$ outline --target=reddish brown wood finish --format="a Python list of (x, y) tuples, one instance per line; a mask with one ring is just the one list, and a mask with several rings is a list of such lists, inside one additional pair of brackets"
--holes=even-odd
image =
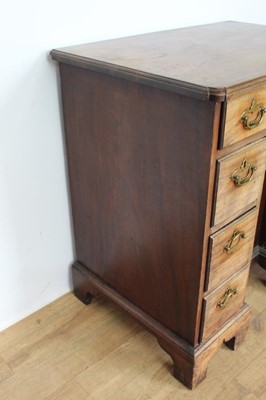
[(123, 297), (90, 272), (87, 268), (76, 262), (73, 266), (73, 278), (76, 295), (87, 304), (88, 293), (99, 293), (113, 302), (124, 312), (143, 326), (156, 337), (160, 346), (169, 354), (173, 361), (174, 365), (174, 376), (190, 389), (194, 388), (206, 377), (208, 364), (211, 358), (224, 342), (231, 350), (236, 350), (243, 341), (247, 332), (251, 315), (251, 308), (245, 304), (238, 313), (224, 325), (223, 325), (219, 331), (204, 343), (196, 346), (192, 346), (167, 329), (157, 321)]
[(170, 355), (173, 360), (174, 366), (174, 376), (185, 385), (191, 389), (193, 389), (206, 378), (208, 365), (211, 358), (219, 348), (223, 344), (227, 345), (231, 350), (236, 350), (244, 341), (248, 328), (251, 316), (251, 309), (246, 305), (244, 305), (238, 314), (219, 330), (217, 334), (213, 336), (207, 341), (198, 347), (193, 349), (193, 356), (182, 351), (176, 346), (172, 346), (168, 341), (158, 339), (160, 346)]
[(265, 82), (266, 71), (265, 54), (262, 50), (265, 44), (266, 34), (265, 26), (253, 24), (230, 22), (225, 22), (153, 33), (63, 48), (64, 49), (53, 50), (52, 54), (58, 61), (102, 72), (106, 74), (113, 75), (145, 84), (162, 88), (206, 100), (210, 99), (225, 100), (228, 92), (231, 94), (251, 85), (250, 80), (253, 85)]
[[(206, 286), (205, 284), (206, 291), (211, 290), (217, 287), (239, 270), (240, 268), (249, 263), (254, 245), (254, 239), (256, 228), (257, 214), (257, 209), (254, 209), (247, 213), (222, 229), (215, 234), (210, 236), (209, 249), (209, 256), (206, 277)], [(229, 252), (225, 251), (225, 247), (232, 238), (235, 231), (244, 232), (244, 238), (237, 240), (237, 245)], [(232, 247), (236, 245), (233, 242)]]
[[(266, 37), (266, 27), (232, 22), (139, 36), (51, 51), (52, 57), (59, 62), (60, 70), (72, 207), (77, 260), (73, 267), (74, 293), (87, 305), (98, 292), (108, 298), (157, 337), (159, 343), (174, 360), (174, 375), (190, 388), (195, 387), (205, 376), (209, 359), (224, 341), (233, 349), (243, 342), (251, 312), (248, 306), (243, 305), (247, 273), (236, 278), (242, 293), (227, 316), (211, 321), (217, 313), (215, 296), (226, 294), (224, 286), (241, 266), (232, 267), (230, 273), (223, 275), (217, 265), (215, 282), (204, 290), (204, 282), (207, 283), (206, 266), (211, 254), (210, 235), (219, 235), (228, 223), (239, 224), (242, 215), (259, 205), (265, 157), (262, 145), (252, 146), (255, 141), (265, 137), (266, 131), (259, 128), (247, 135), (231, 138), (231, 126), (239, 125), (239, 111), (234, 120), (234, 110), (238, 110), (238, 101), (246, 90), (259, 96), (261, 88), (265, 89), (266, 59), (261, 49)], [(261, 157), (260, 178), (255, 196), (251, 196), (252, 180), (240, 203), (239, 191), (227, 204), (228, 190), (219, 195), (219, 209), (222, 216), (212, 227), (210, 215), (214, 215), (216, 194), (221, 193), (222, 178), (215, 169), (216, 164), (240, 153), (242, 158), (223, 175), (224, 182), (228, 183), (230, 175), (239, 165), (249, 148), (254, 148), (253, 158)], [(210, 300), (207, 311), (204, 316), (203, 299)], [(226, 131), (226, 147), (222, 146)]]
[[(223, 282), (222, 285), (204, 298), (204, 322), (202, 328), (202, 340), (203, 342), (216, 332), (217, 332), (222, 325), (230, 318), (238, 312), (244, 302), (246, 286), (249, 272), (249, 267), (245, 267), (241, 271), (236, 274), (231, 278)], [(234, 295), (233, 295), (228, 303), (224, 308), (219, 308), (218, 303), (224, 296), (228, 288), (234, 289), (238, 292)]]
[[(257, 133), (261, 131), (266, 129), (266, 120), (265, 116), (262, 116), (260, 123), (252, 129), (246, 129), (241, 121), (241, 117), (242, 113), (250, 108), (253, 99), (255, 99), (258, 104), (262, 104), (266, 106), (266, 85), (260, 85), (256, 87), (248, 90), (236, 95), (231, 95), (227, 103), (226, 112), (225, 129), (223, 135), (223, 147), (225, 147), (241, 141), (246, 138), (253, 136)], [(257, 113), (255, 112), (249, 116), (253, 121), (256, 117)]]
[(214, 103), (195, 100), (189, 98), (82, 69), (62, 64), (60, 65), (66, 133), (77, 259), (126, 298), (191, 344), (197, 343), (198, 333), (196, 328), (204, 234), (204, 228), (207, 202), (214, 107)]
[[(244, 212), (246, 207), (251, 208), (253, 203), (259, 205), (260, 201), (261, 195), (265, 172), (266, 160), (266, 140), (265, 138), (261, 140), (243, 148), (227, 156), (222, 158), (217, 161), (217, 192), (214, 207), (215, 211), (213, 217), (213, 225), (225, 225), (239, 216)], [(250, 181), (243, 186), (237, 187), (230, 178), (235, 171), (241, 177), (245, 177), (247, 173), (247, 170), (241, 172), (240, 168), (244, 158), (249, 163), (254, 163), (256, 169)]]

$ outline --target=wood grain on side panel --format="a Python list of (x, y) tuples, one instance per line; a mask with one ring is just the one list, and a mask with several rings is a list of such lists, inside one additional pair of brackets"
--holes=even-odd
[(77, 258), (84, 265), (122, 295), (184, 339), (193, 344), (199, 339), (195, 329), (201, 281), (201, 270), (210, 168), (210, 160), (215, 103), (198, 100), (87, 70), (61, 64), (62, 89), (73, 214)]

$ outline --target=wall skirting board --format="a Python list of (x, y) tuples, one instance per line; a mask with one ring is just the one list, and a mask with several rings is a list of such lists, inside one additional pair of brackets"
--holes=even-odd
[(260, 265), (262, 267), (265, 269), (266, 269), (266, 247), (265, 245), (261, 246), (262, 245), (258, 245), (254, 248), (253, 253), (253, 259), (257, 258)]

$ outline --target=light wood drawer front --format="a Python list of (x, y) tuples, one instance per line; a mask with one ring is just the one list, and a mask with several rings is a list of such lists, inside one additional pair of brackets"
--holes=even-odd
[(213, 235), (210, 236), (209, 256), (209, 260), (207, 268), (208, 277), (207, 290), (211, 290), (213, 289), (230, 277), (250, 261), (252, 253), (256, 229), (256, 225), (258, 214), (257, 207)]
[[(222, 147), (228, 146), (244, 139), (266, 128), (266, 116), (263, 110), (266, 106), (266, 86), (264, 85), (238, 96), (234, 96), (227, 102), (226, 111), (225, 123)], [(247, 117), (246, 122), (241, 120), (241, 116)], [(243, 113), (247, 110), (249, 111), (244, 116)], [(244, 126), (247, 124), (251, 127), (249, 128)], [(251, 107), (253, 104), (253, 113)]]
[(203, 332), (202, 339), (203, 341), (210, 337), (214, 333), (235, 314), (236, 314), (243, 304), (245, 295), (245, 291), (249, 272), (249, 268), (245, 267), (236, 275), (219, 288), (204, 298), (204, 313)]
[[(216, 201), (214, 205), (215, 210), (212, 224), (213, 226), (228, 223), (243, 213), (248, 210), (248, 206), (260, 199), (265, 172), (266, 152), (266, 140), (265, 138), (247, 146), (240, 151), (236, 152), (229, 156), (222, 158), (217, 161), (216, 196)], [(233, 182), (233, 178), (237, 181), (243, 185), (237, 187), (237, 182)], [(244, 168), (244, 163), (246, 159), (246, 168)], [(252, 167), (255, 166), (255, 171)]]

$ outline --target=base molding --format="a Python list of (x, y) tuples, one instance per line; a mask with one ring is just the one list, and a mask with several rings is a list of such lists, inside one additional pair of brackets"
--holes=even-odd
[(253, 259), (257, 258), (259, 264), (265, 269), (266, 269), (266, 248), (264, 246), (256, 245), (253, 251)]
[(172, 358), (174, 365), (174, 369), (173, 373), (175, 377), (190, 389), (194, 389), (200, 382), (204, 380), (207, 374), (208, 363), (212, 357), (219, 349), (223, 344), (227, 345), (231, 350), (236, 350), (244, 340), (248, 329), (251, 316), (251, 308), (245, 304), (237, 315), (236, 315), (214, 335), (205, 342), (193, 348), (193, 356), (191, 357), (187, 354), (180, 354), (179, 349), (175, 348), (165, 341), (158, 339), (160, 345)]
[(171, 332), (171, 331), (155, 320), (142, 310), (126, 299), (113, 289), (111, 288), (85, 267), (80, 262), (75, 262), (72, 267), (72, 272), (75, 296), (79, 298), (84, 304), (89, 304), (86, 300), (90, 295), (95, 296), (99, 294), (115, 303), (120, 309), (140, 324), (147, 330), (159, 339), (165, 340), (173, 346), (177, 346), (182, 351), (186, 354), (193, 356), (194, 348), (184, 340)]
[(191, 389), (195, 388), (206, 376), (208, 364), (211, 358), (224, 342), (231, 350), (235, 350), (243, 341), (247, 332), (251, 315), (251, 308), (245, 304), (237, 314), (232, 318), (217, 332), (205, 342), (197, 345), (193, 346), (172, 332), (126, 299), (117, 292), (102, 281), (79, 262), (75, 262), (72, 267), (73, 280), (74, 286), (74, 294), (85, 304), (89, 304), (95, 295), (100, 294), (115, 303), (119, 308), (136, 321), (156, 337), (160, 346), (169, 354), (173, 361), (174, 365), (174, 376), (186, 386)]

